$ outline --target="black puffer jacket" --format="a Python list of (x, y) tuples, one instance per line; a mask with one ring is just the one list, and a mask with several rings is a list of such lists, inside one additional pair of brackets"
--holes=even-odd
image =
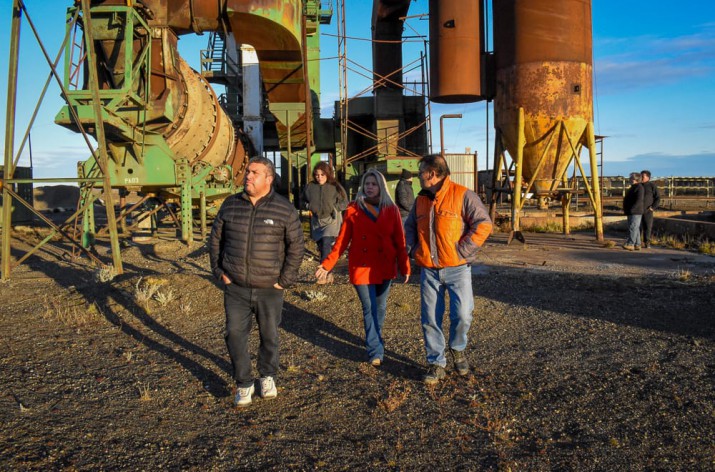
[(642, 215), (644, 212), (644, 187), (640, 184), (633, 184), (627, 191), (623, 201), (623, 209), (625, 215)]
[(287, 199), (272, 191), (260, 200), (254, 206), (245, 192), (231, 196), (223, 203), (213, 224), (209, 242), (210, 263), (213, 274), (219, 281), (224, 273), (239, 286), (255, 288), (268, 288), (277, 283), (286, 288), (295, 283), (304, 252), (304, 238), (297, 211)]

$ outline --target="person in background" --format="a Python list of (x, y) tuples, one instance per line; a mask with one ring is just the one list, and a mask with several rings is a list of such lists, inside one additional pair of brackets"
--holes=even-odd
[(395, 194), (395, 199), (401, 215), (403, 224), (414, 204), (415, 199), (414, 192), (412, 185), (412, 173), (406, 169), (402, 169), (401, 177), (396, 187)]
[(226, 319), (225, 339), (233, 368), (233, 375), (237, 388), (234, 404), (245, 407), (251, 403), (255, 387), (251, 369), (251, 360), (248, 350), (252, 321), (255, 316), (259, 328), (260, 342), (258, 353), (257, 368), (260, 375), (260, 390), (262, 398), (275, 398), (277, 394), (275, 379), (279, 366), (279, 346), (278, 327), (280, 323), (285, 289), (296, 282), (304, 251), (304, 237), (298, 214), (291, 202), (273, 191), (275, 169), (271, 161), (262, 157), (254, 157), (249, 162), (244, 180), (244, 191), (226, 198), (213, 224), (209, 242), (209, 254), (212, 273), (223, 284)]
[(350, 281), (354, 286), (362, 306), (365, 335), (365, 343), (370, 363), (374, 366), (382, 365), (384, 357), (384, 343), (382, 335), (388, 297), (392, 281), (397, 277), (397, 269), (404, 277), (404, 283), (409, 282), (410, 266), (406, 250), (404, 234), (399, 210), (390, 197), (384, 176), (375, 169), (369, 169), (363, 176), (355, 201), (348, 206), (340, 232), (332, 251), (322, 262), (315, 275), (318, 279), (323, 278), (333, 269), (340, 256), (349, 246), (348, 261)]
[(642, 248), (649, 248), (651, 244), (651, 236), (653, 225), (654, 211), (659, 207), (660, 201), (660, 196), (658, 188), (651, 180), (651, 172), (648, 170), (641, 170), (641, 184), (644, 190), (644, 210), (641, 222), (642, 240)]
[(625, 249), (631, 251), (641, 249), (641, 242), (640, 231), (641, 221), (644, 210), (644, 188), (641, 184), (641, 173), (634, 172), (629, 174), (629, 179), (631, 184), (630, 188), (627, 190), (623, 200), (623, 209), (624, 213), (627, 217), (628, 227), (628, 237), (626, 241), (622, 246)]
[[(311, 212), (310, 226), (312, 239), (316, 241), (320, 254), (320, 261), (324, 260), (330, 252), (340, 229), (342, 221), (342, 213), (345, 209), (347, 204), (347, 195), (344, 189), (336, 180), (332, 169), (329, 163), (322, 161), (315, 165), (313, 172), (313, 180), (307, 184), (303, 192), (303, 200), (306, 206)], [(318, 283), (325, 283), (331, 281), (327, 279), (319, 279)]]
[(493, 230), (487, 210), (475, 192), (451, 181), (449, 167), (441, 155), (430, 155), (422, 158), (419, 164), (419, 180), (422, 188), (405, 223), (406, 243), (410, 254), (421, 268), (421, 317), (428, 369), (423, 378), (425, 384), (435, 384), (446, 376), (445, 338), (442, 329), (443, 316), (445, 312), (445, 294), (449, 293), (450, 319), (449, 346), (457, 373), (463, 376), (469, 374), (469, 364), (464, 353), (468, 342), (467, 336), (471, 323), (474, 306), (471, 265), (475, 261), (480, 248)]

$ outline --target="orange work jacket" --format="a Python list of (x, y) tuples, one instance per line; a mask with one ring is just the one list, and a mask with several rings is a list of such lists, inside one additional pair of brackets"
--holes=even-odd
[(492, 224), (486, 208), (476, 193), (461, 185), (452, 182), (450, 178), (446, 177), (440, 189), (433, 195), (425, 189), (419, 193), (414, 206), (405, 224), (406, 241), (416, 262), (422, 267), (431, 268), (453, 267), (474, 262), (479, 249), (491, 233)]

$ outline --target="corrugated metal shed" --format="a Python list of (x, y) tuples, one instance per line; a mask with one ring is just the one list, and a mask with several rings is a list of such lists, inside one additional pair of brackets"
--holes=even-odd
[(477, 153), (471, 154), (445, 154), (445, 158), (449, 167), (451, 174), (451, 180), (472, 190), (476, 191), (477, 165), (476, 163)]

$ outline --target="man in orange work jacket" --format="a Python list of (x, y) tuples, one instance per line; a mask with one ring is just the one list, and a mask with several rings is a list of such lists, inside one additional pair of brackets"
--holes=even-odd
[(479, 249), (491, 233), (492, 225), (487, 210), (476, 193), (463, 186), (451, 181), (449, 168), (444, 158), (439, 155), (429, 155), (421, 159), (419, 165), (419, 177), (422, 188), (405, 223), (406, 244), (410, 255), (421, 268), (421, 317), (428, 369), (423, 378), (425, 384), (435, 384), (446, 376), (445, 340), (442, 325), (445, 308), (445, 290), (449, 293), (450, 307), (450, 321), (449, 346), (457, 373), (462, 376), (469, 374), (469, 365), (464, 352), (467, 345), (467, 336), (472, 319), (474, 304), (471, 275), (471, 265), (475, 260)]

